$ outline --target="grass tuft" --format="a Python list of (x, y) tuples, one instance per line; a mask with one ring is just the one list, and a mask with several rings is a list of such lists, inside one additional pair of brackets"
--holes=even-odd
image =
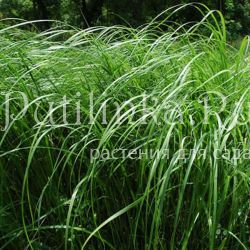
[[(185, 24), (175, 29), (166, 24), (173, 13), (172, 9), (163, 13), (150, 23), (138, 29), (119, 26), (89, 28), (85, 30), (78, 30), (58, 23), (57, 27), (39, 34), (20, 30), (21, 26), (32, 25), (29, 21), (0, 29), (0, 127), (0, 249), (211, 249), (249, 249), (250, 231), (250, 166), (249, 91), (250, 69), (249, 37), (244, 38), (238, 50), (227, 43), (227, 35), (224, 17), (218, 12), (209, 10), (199, 5), (199, 9), (204, 15), (203, 20), (195, 25)], [(173, 12), (180, 10), (184, 6), (179, 6)], [(238, 148), (239, 156), (234, 155)]]

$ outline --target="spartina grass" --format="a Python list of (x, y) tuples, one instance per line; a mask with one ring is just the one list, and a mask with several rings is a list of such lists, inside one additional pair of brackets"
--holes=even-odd
[[(30, 23), (4, 27), (0, 32), (0, 93), (1, 134), (0, 141), (0, 244), (2, 249), (183, 249), (248, 249), (250, 236), (249, 219), (250, 198), (249, 193), (250, 176), (249, 159), (249, 86), (250, 72), (249, 37), (244, 38), (239, 49), (234, 48), (227, 43), (226, 27), (223, 16), (218, 11), (211, 11), (201, 6), (196, 7), (204, 14), (203, 20), (196, 24), (186, 24), (174, 29), (165, 24), (171, 16), (172, 8), (141, 28), (135, 29), (120, 26), (106, 27), (96, 27), (80, 30), (60, 24), (55, 28), (39, 34), (24, 31), (19, 28)], [(239, 155), (232, 155), (239, 149)]]

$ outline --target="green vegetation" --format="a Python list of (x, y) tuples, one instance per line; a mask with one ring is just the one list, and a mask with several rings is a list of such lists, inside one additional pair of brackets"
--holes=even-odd
[[(202, 249), (249, 249), (250, 168), (247, 154), (250, 144), (249, 107), (250, 95), (249, 91), (250, 67), (249, 38), (244, 38), (238, 50), (227, 43), (227, 33), (223, 16), (218, 11), (207, 11), (202, 21), (192, 26), (168, 27), (165, 17), (170, 20), (173, 13), (171, 9), (138, 30), (122, 26), (96, 27), (80, 30), (57, 23), (53, 29), (38, 34), (18, 29), (25, 26), (30, 27), (32, 23), (7, 26), (4, 21), (0, 33), (0, 124), (2, 129), (0, 135), (0, 249)], [(130, 150), (143, 150), (143, 155), (127, 155), (120, 157), (107, 157), (108, 152), (119, 149)], [(236, 148), (243, 152), (239, 158), (225, 156), (226, 149), (231, 155)], [(192, 152), (184, 160), (182, 152)], [(102, 118), (107, 104), (106, 121)], [(8, 106), (11, 115), (8, 127)], [(145, 152), (154, 150), (149, 158)], [(79, 120), (76, 110), (81, 111)], [(106, 152), (99, 156), (97, 152)]]
[[(98, 25), (115, 25), (119, 24), (137, 27), (153, 19), (159, 13), (173, 6), (184, 4), (190, 4), (194, 2), (205, 4), (211, 9), (216, 9), (221, 11), (224, 15), (228, 28), (228, 32), (232, 40), (236, 39), (240, 35), (249, 35), (250, 31), (250, 4), (249, 0), (200, 0), (196, 1), (180, 0), (125, 0), (121, 1), (113, 0), (30, 0), (0, 0), (0, 18), (19, 18), (27, 20), (48, 20), (46, 19), (60, 20), (67, 23), (81, 28)], [(171, 19), (182, 23), (199, 21), (202, 17), (198, 11), (194, 8), (190, 7), (185, 9)], [(40, 29), (46, 29), (50, 27), (51, 23), (43, 22), (38, 25)]]

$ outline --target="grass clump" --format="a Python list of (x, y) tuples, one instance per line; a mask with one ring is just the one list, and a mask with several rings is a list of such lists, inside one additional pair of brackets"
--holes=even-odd
[(111, 27), (96, 27), (82, 30), (60, 27), (39, 34), (27, 33), (18, 29), (19, 25), (3, 28), (0, 32), (0, 89), (1, 93), (0, 172), (0, 244), (3, 249), (100, 249), (248, 249), (250, 236), (249, 219), (250, 199), (249, 195), (250, 173), (248, 152), (249, 146), (249, 86), (250, 72), (249, 39), (244, 39), (239, 50), (227, 45), (226, 30), (223, 18), (218, 12), (209, 11), (201, 22), (192, 26), (184, 25), (173, 31), (155, 20), (139, 30), (117, 26)]

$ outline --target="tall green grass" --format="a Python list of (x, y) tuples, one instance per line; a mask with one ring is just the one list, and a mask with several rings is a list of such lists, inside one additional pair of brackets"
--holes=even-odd
[[(20, 27), (32, 24), (24, 23), (3, 27), (0, 31), (0, 113), (1, 117), (0, 150), (0, 249), (201, 249), (250, 249), (250, 191), (250, 161), (245, 152), (250, 147), (249, 104), (250, 63), (249, 40), (246, 36), (239, 50), (228, 45), (224, 18), (219, 12), (206, 10), (204, 18), (200, 23), (183, 25), (176, 28), (169, 21), (173, 12), (171, 8), (150, 23), (138, 29), (117, 26), (109, 27), (95, 27), (84, 30), (78, 30), (60, 25), (48, 31), (38, 34), (21, 30)], [(121, 157), (91, 157), (94, 149), (103, 152), (122, 149), (149, 152), (151, 157), (145, 154)], [(222, 153), (216, 157), (214, 152), (232, 151), (239, 148), (243, 154), (238, 158), (228, 158)], [(5, 128), (6, 110), (8, 103), (10, 108), (10, 125)], [(67, 122), (62, 118), (65, 107), (62, 102), (64, 95), (67, 99)], [(24, 95), (28, 100), (28, 105), (24, 111)], [(183, 160), (183, 150), (191, 154)], [(102, 119), (107, 103), (106, 121)], [(81, 111), (80, 121), (76, 114), (77, 109)], [(52, 113), (55, 124), (51, 124)], [(34, 120), (35, 115), (40, 123)]]

